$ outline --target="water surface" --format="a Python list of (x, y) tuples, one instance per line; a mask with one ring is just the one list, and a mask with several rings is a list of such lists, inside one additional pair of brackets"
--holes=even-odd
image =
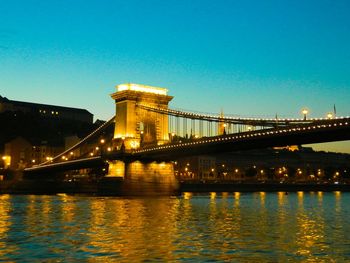
[(12, 261), (16, 262), (35, 261), (58, 262), (62, 261), (123, 262), (185, 261), (190, 262), (206, 261), (229, 262), (284, 262), (288, 261), (313, 262), (340, 262), (350, 260), (350, 193), (333, 192), (329, 193), (318, 192), (280, 193), (231, 193), (200, 195), (194, 195), (187, 193), (180, 197), (143, 198), (93, 197), (59, 195), (55, 196), (15, 195), (0, 195), (0, 261)]

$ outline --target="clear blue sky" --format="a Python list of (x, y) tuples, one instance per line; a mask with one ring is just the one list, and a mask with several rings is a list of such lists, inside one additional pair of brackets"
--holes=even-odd
[[(10, 99), (86, 108), (94, 114), (95, 118), (106, 119), (114, 114), (114, 106), (109, 94), (113, 93), (117, 84), (129, 82), (165, 87), (175, 96), (170, 106), (192, 110), (210, 112), (223, 112), (246, 116), (282, 116), (299, 117), (301, 107), (309, 107), (311, 117), (323, 116), (336, 105), (338, 115), (350, 115), (350, 0), (299, 0), (251, 1), (165, 0), (156, 1), (80, 0), (68, 1), (0, 0), (0, 94)], [(336, 149), (350, 152), (350, 143), (337, 143)]]

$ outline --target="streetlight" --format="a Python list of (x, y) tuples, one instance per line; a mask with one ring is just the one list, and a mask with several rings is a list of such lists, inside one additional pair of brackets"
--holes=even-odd
[(305, 121), (308, 113), (308, 110), (307, 109), (303, 109), (302, 112), (302, 114), (304, 115), (304, 119)]
[(330, 111), (328, 114), (327, 112), (327, 117), (328, 119), (332, 119), (333, 117), (333, 115)]

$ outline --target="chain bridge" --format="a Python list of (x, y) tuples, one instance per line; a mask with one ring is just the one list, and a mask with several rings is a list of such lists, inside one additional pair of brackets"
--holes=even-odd
[(307, 118), (306, 113), (303, 118), (250, 118), (221, 113), (215, 114), (185, 111), (180, 109), (173, 109), (168, 106), (173, 97), (168, 95), (167, 89), (134, 84), (122, 84), (117, 86), (117, 91), (111, 95), (116, 107), (116, 114), (110, 119), (75, 145), (44, 163), (25, 169), (25, 174), (43, 176), (48, 173), (89, 169), (99, 169), (104, 172), (106, 177), (116, 177), (130, 180), (141, 184), (145, 182), (152, 183), (156, 182), (172, 186), (177, 184), (174, 175), (173, 161), (182, 157), (279, 146), (295, 145), (346, 140), (350, 140), (350, 117), (338, 117), (330, 115), (325, 118)]

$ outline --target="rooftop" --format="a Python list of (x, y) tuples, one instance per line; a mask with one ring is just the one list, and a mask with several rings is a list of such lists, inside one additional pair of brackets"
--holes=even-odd
[(68, 107), (52, 105), (44, 104), (29, 102), (17, 101), (13, 100), (9, 100), (8, 98), (0, 96), (0, 103), (11, 103), (17, 106), (21, 106), (33, 108), (47, 108), (61, 110), (61, 111), (64, 110), (74, 112), (87, 113), (92, 115), (88, 110), (84, 109)]

